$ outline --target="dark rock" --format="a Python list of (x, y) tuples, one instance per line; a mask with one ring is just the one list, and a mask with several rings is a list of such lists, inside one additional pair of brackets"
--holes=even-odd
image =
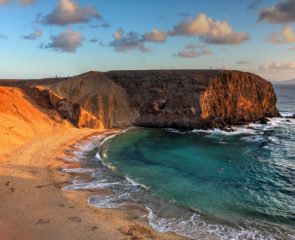
[(266, 124), (270, 121), (266, 118), (264, 118), (259, 121), (257, 121), (261, 124)]

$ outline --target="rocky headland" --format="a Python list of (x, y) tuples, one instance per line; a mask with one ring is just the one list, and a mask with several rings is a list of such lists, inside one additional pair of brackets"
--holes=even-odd
[(147, 71), (127, 71), (89, 72), (70, 78), (60, 78), (25, 81), (1, 81), (0, 85), (7, 85), (18, 89), (37, 106), (45, 111), (50, 112), (49, 117), (55, 121), (68, 121), (73, 125), (79, 128), (93, 128), (97, 129), (110, 128), (117, 128), (133, 126), (191, 128), (204, 128), (223, 127), (233, 124), (242, 124), (257, 121), (262, 121), (267, 117), (275, 117), (279, 115), (276, 106), (276, 96), (271, 83), (254, 74), (237, 71), (217, 70), (149, 70)]

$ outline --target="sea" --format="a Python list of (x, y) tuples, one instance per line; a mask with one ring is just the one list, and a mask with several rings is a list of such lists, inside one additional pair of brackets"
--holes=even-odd
[[(274, 85), (278, 100), (277, 106), (282, 117), (269, 119), (268, 124), (252, 123), (242, 126), (233, 126), (234, 131), (229, 132), (218, 129), (210, 130), (204, 130), (180, 131), (176, 129), (164, 129), (132, 128), (101, 136), (93, 136), (77, 144), (71, 156), (66, 161), (76, 161), (81, 163), (81, 168), (63, 169), (72, 175), (72, 183), (62, 190), (92, 190), (92, 194), (88, 200), (89, 205), (99, 208), (112, 208), (125, 209), (131, 206), (139, 206), (144, 209), (142, 219), (147, 222), (158, 232), (171, 232), (194, 239), (295, 239), (295, 119), (290, 118), (295, 112), (295, 85)], [(104, 191), (94, 191), (108, 188), (108, 194)]]

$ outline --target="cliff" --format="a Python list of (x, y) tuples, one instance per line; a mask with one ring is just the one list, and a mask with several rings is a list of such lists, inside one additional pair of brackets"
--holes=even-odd
[(222, 127), (232, 124), (241, 124), (261, 120), (265, 118), (278, 116), (276, 105), (276, 96), (271, 83), (253, 74), (236, 71), (202, 70), (152, 70), (148, 71), (113, 71), (104, 73), (98, 72), (90, 72), (72, 78), (50, 79), (27, 81), (2, 82), (2, 86), (8, 84), (20, 87), (39, 107), (56, 111), (62, 118), (67, 120), (76, 127), (107, 128), (127, 127), (134, 125), (138, 126), (161, 127), (194, 128), (201, 128)]

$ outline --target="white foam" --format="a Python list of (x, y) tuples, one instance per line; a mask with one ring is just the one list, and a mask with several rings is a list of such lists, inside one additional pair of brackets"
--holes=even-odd
[(246, 125), (241, 127), (233, 126), (229, 131), (216, 128), (208, 130), (200, 129), (195, 129), (190, 132), (194, 133), (205, 133), (209, 134), (224, 135), (240, 135), (245, 134), (249, 135), (257, 133), (256, 132), (254, 129), (250, 128)]
[(61, 170), (64, 172), (69, 173), (92, 173), (96, 170), (88, 168), (87, 168), (66, 168)]
[(116, 133), (104, 138), (100, 143), (99, 146), (99, 148), (108, 141), (113, 138), (128, 131), (129, 130), (131, 129), (124, 129), (126, 130), (121, 130), (116, 132)]
[(109, 208), (113, 209), (120, 208), (127, 204), (126, 200), (131, 196), (129, 196), (130, 194), (128, 193), (124, 193), (122, 194), (103, 195), (99, 195), (91, 196), (88, 200), (88, 204), (95, 207), (100, 208)]
[(147, 185), (141, 184), (139, 183), (127, 176), (125, 176), (125, 179), (129, 182), (134, 186), (139, 186), (147, 190), (149, 190), (149, 187), (145, 186)]
[(295, 113), (293, 112), (279, 112), (282, 117), (287, 118), (295, 116)]
[(188, 132), (177, 130), (179, 129), (171, 128), (165, 128), (166, 131), (173, 133), (181, 134), (185, 134)]
[(102, 135), (97, 135), (93, 136), (74, 145), (75, 150), (72, 151), (73, 157), (68, 157), (62, 158), (65, 160), (75, 162), (80, 162), (85, 156), (86, 158), (86, 153), (90, 151), (95, 148), (104, 136)]
[(162, 233), (169, 232), (173, 232), (180, 235), (193, 239), (218, 239), (225, 240), (229, 239), (234, 240), (247, 239), (251, 239), (270, 240), (275, 239), (271, 236), (266, 236), (253, 227), (249, 227), (249, 230), (242, 227), (233, 227), (225, 226), (217, 224), (211, 224), (206, 222), (202, 220), (199, 214), (193, 213), (186, 215), (181, 218), (165, 218), (156, 216), (150, 208), (146, 207), (148, 214), (148, 220), (150, 225), (157, 231)]
[(279, 145), (280, 143), (281, 145), (281, 142), (278, 138), (274, 136), (271, 136), (267, 138), (271, 141), (271, 143)]
[(123, 183), (119, 182), (109, 182), (103, 179), (104, 180), (94, 181), (90, 182), (76, 183), (63, 187), (62, 190), (79, 190), (96, 189), (105, 189), (110, 188), (113, 186), (117, 185), (121, 185)]
[(95, 158), (99, 160), (100, 161), (101, 161), (101, 157), (98, 151), (95, 156)]

